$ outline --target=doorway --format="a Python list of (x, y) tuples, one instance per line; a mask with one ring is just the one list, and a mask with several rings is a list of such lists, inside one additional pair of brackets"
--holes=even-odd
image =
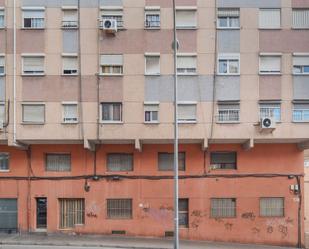
[(43, 198), (39, 197), (41, 198), (36, 198), (36, 207), (37, 205), (36, 212), (36, 228), (39, 229), (46, 229), (47, 227), (47, 198)]

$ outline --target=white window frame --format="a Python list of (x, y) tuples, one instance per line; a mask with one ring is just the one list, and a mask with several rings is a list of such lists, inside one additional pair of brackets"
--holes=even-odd
[[(46, 107), (45, 103), (41, 102), (23, 102), (22, 105), (22, 124), (30, 124), (41, 125), (45, 124), (46, 120)], [(44, 115), (43, 120), (42, 122), (30, 121), (24, 121), (24, 106), (43, 106), (44, 110)]]
[[(240, 8), (218, 8), (217, 11), (217, 29), (231, 29), (236, 30), (234, 29), (238, 30), (240, 29)], [(218, 14), (220, 10), (225, 10), (223, 9), (230, 10), (238, 10), (239, 13), (238, 18), (238, 23), (239, 25), (236, 27), (230, 25), (230, 21), (232, 17), (230, 16), (225, 16), (219, 17)], [(219, 19), (222, 18), (226, 18), (227, 20), (227, 24), (229, 25), (225, 26), (220, 26), (220, 22)]]
[[(309, 67), (309, 57), (309, 53), (293, 53), (293, 75), (309, 75), (309, 71), (307, 72), (303, 72), (304, 71), (304, 67)], [(308, 61), (308, 63), (305, 65), (297, 65), (294, 60), (295, 59), (301, 57), (299, 58), (305, 57)], [(301, 67), (302, 72), (299, 73), (298, 73), (294, 71), (294, 67)]]
[(1, 123), (2, 121), (3, 125), (6, 120), (6, 106), (4, 101), (0, 101), (0, 114), (3, 113), (3, 119), (1, 119), (1, 114), (0, 117), (0, 121)]
[[(100, 62), (99, 60), (100, 66), (100, 73), (98, 73), (102, 76), (123, 76), (124, 70), (124, 58), (123, 54), (100, 54)], [(122, 57), (122, 64), (116, 63), (112, 63), (110, 64), (106, 63), (102, 63), (102, 56), (104, 56), (105, 55), (109, 56), (117, 55), (117, 56), (121, 55)], [(104, 66), (108, 67), (112, 69), (114, 67), (120, 67), (121, 71), (121, 73), (103, 73), (103, 66)]]
[[(159, 102), (144, 102), (144, 123), (147, 124), (158, 124), (159, 122), (159, 108), (160, 110)], [(157, 106), (157, 120), (152, 120), (152, 115), (150, 115), (150, 119), (151, 119), (150, 121), (146, 121), (146, 106)], [(150, 112), (152, 112), (151, 110)]]
[[(161, 27), (161, 19), (160, 6), (147, 6), (145, 7), (145, 11), (144, 20), (145, 18), (144, 25), (145, 29), (160, 29)], [(149, 15), (158, 15), (159, 17), (159, 24), (160, 25), (156, 26), (147, 25), (147, 16)]]
[[(150, 76), (159, 76), (161, 73), (161, 58), (160, 53), (145, 53), (144, 57), (145, 59), (145, 75)], [(158, 66), (159, 70), (157, 73), (151, 73), (147, 72), (147, 58), (151, 57), (149, 58), (153, 57), (151, 58), (158, 58), (159, 62)]]
[[(105, 124), (122, 124), (123, 122), (123, 103), (121, 102), (101, 102), (100, 105), (100, 123)], [(120, 104), (120, 120), (103, 120), (103, 104)]]
[[(2, 64), (3, 68), (3, 73), (0, 73), (0, 76), (4, 76), (6, 73), (6, 59), (5, 54), (2, 54), (1, 52), (0, 57), (1, 58), (3, 58), (3, 66)], [(0, 66), (1, 68), (1, 63)]]
[[(218, 54), (217, 65), (217, 75), (223, 75), (221, 76), (230, 75), (240, 75), (240, 54), (236, 53), (220, 53), (222, 54)], [(238, 61), (238, 72), (236, 73), (230, 73), (230, 62), (232, 61)], [(220, 61), (227, 61), (227, 73), (221, 73), (220, 70)]]
[[(22, 76), (44, 76), (45, 74), (45, 54), (23, 54), (21, 55), (22, 59)], [(24, 59), (27, 58), (33, 58), (31, 57), (43, 58), (43, 72), (41, 73), (42, 72), (36, 73), (25, 73), (24, 70)]]
[[(198, 62), (198, 57), (196, 53), (178, 53), (177, 56), (177, 75), (196, 75), (198, 74), (197, 70)], [(187, 68), (186, 67), (184, 72), (178, 72), (178, 69), (182, 69), (183, 68), (179, 67), (178, 61), (180, 58), (184, 58), (186, 57), (190, 57), (194, 59), (195, 61), (195, 67)], [(191, 69), (195, 70), (193, 71), (195, 72), (190, 72)]]
[[(292, 29), (309, 29), (309, 13), (309, 8), (308, 7), (306, 8), (293, 8), (292, 11)], [(308, 15), (308, 22), (307, 26), (301, 27), (302, 26), (298, 27), (294, 26), (294, 19), (295, 15), (294, 17), (295, 12), (302, 12), (300, 11), (307, 12), (308, 12), (308, 13), (305, 14)]]
[[(100, 27), (103, 28), (103, 20), (106, 19), (118, 19), (114, 17), (121, 17), (121, 22), (117, 21), (117, 29), (119, 30), (124, 29), (124, 14), (123, 7), (121, 6), (101, 6), (100, 9)], [(111, 13), (108, 14), (108, 11), (109, 12)], [(105, 11), (106, 13), (104, 13)]]
[[(64, 101), (66, 102), (62, 102), (62, 123), (65, 124), (77, 124), (79, 122), (78, 115), (78, 102), (74, 101)], [(68, 120), (67, 116), (66, 118), (65, 115), (65, 109), (64, 109), (66, 105), (74, 106), (73, 105), (76, 107), (76, 117), (75, 119), (77, 120)]]
[(179, 119), (179, 113), (178, 111), (177, 123), (180, 124), (193, 124), (197, 123), (197, 102), (191, 101), (182, 101), (178, 102), (178, 108), (179, 110), (180, 106), (187, 106), (185, 105), (190, 106), (188, 105), (193, 106), (195, 106), (195, 119), (189, 120)]
[[(46, 23), (46, 18), (45, 7), (22, 7), (22, 29), (45, 29)], [(24, 18), (25, 11), (43, 11), (44, 13), (43, 22), (43, 26), (41, 27), (32, 27), (32, 24), (31, 27), (25, 27), (25, 16)], [(43, 18), (32, 17), (34, 18), (30, 18), (33, 19), (41, 19)]]
[[(281, 8), (260, 8), (259, 11), (259, 29), (281, 29), (282, 23), (282, 13)], [(275, 10), (279, 11), (280, 17), (280, 21), (279, 26), (275, 26), (275, 25), (269, 27), (265, 26), (261, 26), (261, 12), (264, 11), (264, 12), (269, 11), (273, 11)]]
[[(176, 5), (176, 29), (197, 29), (198, 25), (198, 18), (197, 7), (195, 6), (179, 6), (177, 7)], [(192, 25), (180, 25), (182, 26), (177, 25), (177, 11), (188, 11), (195, 12), (195, 24), (191, 26)]]
[[(240, 107), (239, 103), (231, 104), (220, 103), (219, 105), (218, 103), (217, 118), (217, 123), (221, 123), (225, 124), (232, 123), (240, 123)], [(222, 108), (222, 106), (227, 106), (229, 105), (234, 106), (238, 105), (238, 108)], [(237, 120), (233, 120), (233, 116), (234, 118), (235, 116), (239, 118)], [(223, 119), (220, 118), (223, 117)], [(221, 109), (220, 107), (221, 105)]]
[[(259, 117), (260, 119), (265, 118), (273, 118), (276, 123), (280, 123), (282, 118), (282, 110), (281, 103), (268, 103), (264, 102), (266, 103), (260, 103), (259, 106)], [(279, 112), (280, 116), (276, 116), (275, 112), (277, 112), (274, 110), (278, 110), (279, 108), (280, 114)], [(265, 109), (266, 111), (266, 115), (262, 115), (262, 109)], [(265, 111), (264, 112), (265, 114)]]
[[(69, 54), (63, 53), (62, 56), (62, 76), (76, 76), (79, 74), (78, 63), (79, 65), (78, 58), (78, 54)], [(76, 59), (77, 69), (76, 67), (76, 73), (66, 74), (64, 72), (65, 68), (64, 66), (65, 58), (74, 58)], [(71, 71), (75, 70), (75, 69), (71, 69)]]
[[(62, 25), (61, 25), (63, 29), (77, 29), (78, 27), (79, 22), (78, 19), (78, 7), (76, 6), (62, 6)], [(77, 20), (64, 20), (65, 15), (65, 11), (76, 11), (77, 16)]]
[[(3, 26), (0, 26), (0, 29), (4, 29), (6, 26), (6, 21), (5, 8), (4, 7), (0, 7), (0, 16), (3, 16)], [(3, 14), (1, 14), (2, 11)]]
[(1, 156), (5, 156), (7, 159), (7, 169), (0, 169), (0, 172), (3, 172), (1, 173), (6, 172), (10, 172), (10, 153), (8, 152), (2, 152), (1, 150), (0, 155)]
[[(259, 74), (262, 75), (281, 75), (282, 73), (282, 54), (280, 53), (260, 53), (259, 58)], [(267, 72), (265, 71), (261, 72), (261, 58), (264, 57), (275, 57), (280, 59), (280, 70), (279, 72), (275, 71), (267, 71)]]

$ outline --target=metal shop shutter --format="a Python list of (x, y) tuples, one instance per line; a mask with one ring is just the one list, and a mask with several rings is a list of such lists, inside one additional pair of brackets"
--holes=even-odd
[(7, 230), (7, 231), (12, 230), (18, 231), (17, 230), (17, 213), (18, 215), (17, 208), (17, 199), (0, 199), (0, 231)]

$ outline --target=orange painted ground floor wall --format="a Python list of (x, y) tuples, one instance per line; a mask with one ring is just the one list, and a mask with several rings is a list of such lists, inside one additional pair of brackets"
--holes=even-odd
[[(96, 156), (91, 152), (84, 150), (80, 145), (35, 145), (28, 153), (0, 145), (0, 151), (6, 151), (10, 153), (10, 171), (5, 173), (0, 173), (0, 198), (17, 198), (18, 224), (18, 229), (22, 231), (36, 231), (36, 198), (47, 197), (47, 233), (74, 231), (78, 233), (111, 234), (115, 231), (125, 231), (126, 235), (164, 237), (166, 233), (173, 230), (173, 185), (172, 172), (157, 172), (157, 152), (172, 151), (172, 145), (150, 145), (144, 146), (142, 151), (137, 153), (131, 145), (106, 145), (99, 148)], [(297, 194), (291, 190), (291, 185), (297, 185), (297, 177), (287, 177), (291, 175), (303, 175), (303, 153), (297, 150), (296, 145), (258, 145), (249, 151), (243, 151), (241, 145), (212, 145), (207, 152), (202, 152), (199, 145), (181, 145), (180, 149), (186, 153), (186, 170), (181, 172), (179, 197), (188, 199), (188, 227), (180, 229), (181, 238), (185, 239), (253, 243), (297, 246), (299, 230), (304, 242), (303, 203)], [(68, 229), (60, 229), (60, 202), (61, 198), (83, 198), (85, 203), (84, 214), (84, 224)], [(72, 172), (46, 172), (44, 164), (44, 153), (69, 151), (72, 156)], [(106, 153), (115, 152), (132, 152), (134, 156), (134, 170), (130, 172), (106, 172)], [(224, 171), (210, 170), (209, 153), (213, 151), (237, 151), (237, 169)], [(236, 216), (231, 218), (211, 218), (211, 202), (212, 198), (234, 198), (236, 202)], [(112, 219), (107, 216), (107, 199), (132, 199), (132, 217), (127, 219)], [(260, 215), (260, 200), (264, 197), (281, 197), (284, 201), (284, 209), (283, 216), (277, 217), (265, 217)], [(96, 158), (96, 170), (99, 177), (95, 180), (91, 177), (94, 169), (93, 159)], [(303, 178), (300, 176), (301, 190), (303, 189)], [(297, 213), (301, 206), (301, 215), (300, 220)], [(88, 186), (87, 192), (84, 185)], [(27, 180), (26, 176), (32, 177)]]

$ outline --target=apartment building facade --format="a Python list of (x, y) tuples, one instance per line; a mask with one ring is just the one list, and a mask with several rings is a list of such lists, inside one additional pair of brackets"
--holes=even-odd
[[(66, 232), (164, 237), (172, 235), (173, 227), (173, 50), (173, 19), (172, 0), (15, 0), (0, 0), (0, 231), (27, 231)], [(182, 239), (225, 241), (296, 246), (304, 243), (303, 152), (309, 145), (309, 2), (305, 0), (177, 0), (176, 23), (179, 45), (177, 71), (179, 78), (179, 151), (180, 197), (179, 202), (180, 234)]]

